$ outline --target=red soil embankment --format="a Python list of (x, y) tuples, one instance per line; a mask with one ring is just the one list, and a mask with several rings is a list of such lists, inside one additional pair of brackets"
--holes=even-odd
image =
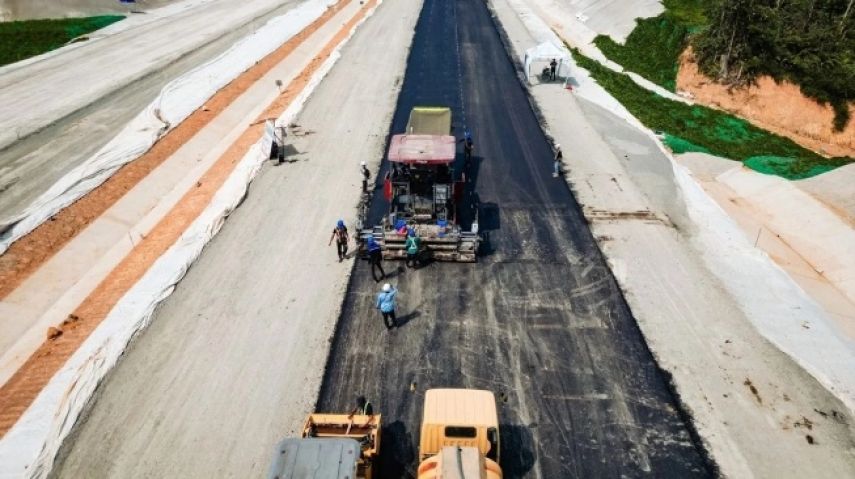
[(690, 93), (697, 102), (733, 113), (760, 127), (789, 138), (800, 145), (824, 155), (855, 157), (855, 104), (850, 104), (850, 120), (843, 132), (834, 132), (833, 123), (834, 113), (830, 105), (822, 105), (802, 94), (798, 86), (788, 82), (777, 83), (770, 77), (766, 76), (758, 78), (755, 85), (733, 88), (717, 83), (699, 71), (690, 48), (681, 57), (677, 80), (677, 90)]

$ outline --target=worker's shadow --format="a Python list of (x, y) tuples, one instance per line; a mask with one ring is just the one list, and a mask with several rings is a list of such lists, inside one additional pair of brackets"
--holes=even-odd
[(404, 315), (397, 317), (396, 320), (398, 327), (402, 327), (411, 321), (421, 316), (421, 312), (417, 310), (414, 310)]
[(416, 455), (411, 434), (402, 421), (395, 421), (382, 427), (381, 435), (383, 439), (381, 453), (379, 458), (377, 472), (374, 476), (380, 478), (416, 478), (415, 465)]
[(294, 163), (300, 160), (298, 157), (301, 153), (292, 144), (288, 143), (281, 147), (281, 151), (279, 151), (279, 147), (274, 144), (272, 148), (271, 157), (275, 166), (284, 163)]
[(477, 183), (478, 176), (480, 171), (480, 167), (483, 160), (482, 157), (473, 155), (470, 161), (469, 169), (463, 168), (466, 175), (467, 186), (471, 186), (474, 190), (474, 187)]
[(500, 424), (500, 435), (501, 443), (500, 447), (501, 463), (500, 465), (503, 471), (503, 478), (507, 479), (516, 478), (524, 478), (533, 467), (536, 458), (534, 441), (530, 428), (522, 425), (512, 425)]
[(480, 245), (479, 256), (489, 256), (496, 252), (496, 246), (491, 240), (491, 234), (501, 228), (501, 218), (499, 206), (495, 203), (491, 202), (481, 203), (478, 210), (479, 230), (482, 240)]

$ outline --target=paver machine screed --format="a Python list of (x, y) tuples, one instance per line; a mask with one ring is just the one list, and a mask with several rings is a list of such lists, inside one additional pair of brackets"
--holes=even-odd
[(459, 223), (461, 206), (466, 182), (464, 173), (455, 176), (454, 162), (456, 151), (456, 139), (451, 134), (451, 109), (443, 107), (415, 107), (411, 112), (405, 133), (394, 135), (390, 143), (388, 158), (390, 166), (383, 183), (384, 195), (389, 204), (389, 210), (379, 225), (362, 232), (359, 239), (364, 242), (371, 235), (382, 248), (384, 259), (406, 259), (405, 244), (409, 228), (414, 230), (420, 238), (423, 250), (419, 256), (446, 261), (475, 262), (480, 239), (478, 234), (477, 209), (473, 210), (472, 228), (465, 232)]

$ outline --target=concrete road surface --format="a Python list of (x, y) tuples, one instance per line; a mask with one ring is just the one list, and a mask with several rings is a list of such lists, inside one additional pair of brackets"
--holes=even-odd
[(151, 326), (134, 342), (96, 394), (94, 405), (65, 445), (56, 466), (55, 477), (80, 478), (248, 478), (265, 476), (276, 442), (298, 430), (316, 402), (332, 333), (351, 270), (351, 259), (340, 264), (328, 239), (337, 218), (351, 220), (359, 195), (359, 160), (377, 164), (382, 153), (420, 4), (415, 1), (386, 1), (358, 30), (330, 74), (317, 89), (298, 118), (302, 133), (292, 135), (293, 154), (280, 166), (267, 165), (252, 184), (248, 196), (152, 320)]
[(117, 13), (126, 14), (132, 11), (138, 12), (174, 3), (178, 0), (139, 0), (131, 4), (124, 4), (116, 0), (0, 0), (0, 21), (9, 21), (38, 18), (52, 18), (112, 14)]
[[(709, 477), (712, 472), (668, 386), (668, 378), (657, 367), (564, 179), (552, 177), (552, 152), (527, 101), (483, 1), (476, 0), (453, 2), (427, 0), (420, 18), (392, 131), (401, 132), (412, 105), (447, 105), (454, 108), (458, 137), (464, 124), (472, 129), (475, 146), (474, 196), (480, 203), (480, 227), (488, 239), (478, 264), (432, 264), (417, 270), (397, 270), (390, 279), (400, 290), (399, 315), (403, 325), (387, 333), (373, 302), (378, 289), (365, 263), (356, 266), (338, 327), (317, 410), (323, 411), (349, 410), (358, 394), (368, 396), (385, 421), (379, 477), (414, 477), (424, 390), (437, 387), (488, 388), (496, 393), (500, 409), (502, 461), (505, 477), (571, 478), (604, 477)], [(378, 220), (386, 203), (378, 189), (373, 215)]]
[[(0, 120), (0, 221), (18, 214), (67, 172), (95, 154), (156, 97), (163, 86), (173, 79), (219, 55), (239, 39), (261, 26), (272, 17), (283, 14), (298, 4), (298, 0), (269, 1), (248, 3), (231, 0), (221, 0), (173, 16), (165, 17), (32, 64), (0, 74), (0, 104), (5, 105)], [(232, 13), (239, 5), (243, 6), (242, 15)], [(193, 36), (186, 32), (199, 29)]]

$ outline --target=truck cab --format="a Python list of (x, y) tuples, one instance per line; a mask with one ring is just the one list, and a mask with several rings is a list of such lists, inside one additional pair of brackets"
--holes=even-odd
[(499, 464), (500, 441), (498, 419), (495, 399), (492, 392), (483, 390), (461, 389), (433, 389), (426, 392), (420, 438), (418, 479), (442, 478), (447, 479), (461, 478), (501, 479), (502, 473)]

